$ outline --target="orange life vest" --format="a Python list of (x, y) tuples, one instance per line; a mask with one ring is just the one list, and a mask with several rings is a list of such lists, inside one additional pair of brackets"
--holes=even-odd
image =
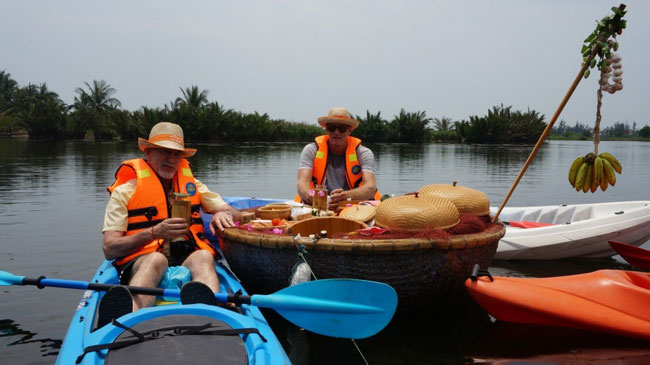
[[(116, 187), (123, 184), (132, 179), (137, 179), (136, 189), (127, 206), (128, 214), (128, 224), (126, 235), (133, 235), (143, 230), (147, 229), (159, 223), (170, 216), (170, 205), (162, 184), (159, 178), (147, 162), (143, 159), (134, 159), (123, 162), (115, 174), (116, 181), (107, 189), (111, 194)], [(188, 161), (182, 158), (172, 182), (174, 192), (189, 194), (191, 203), (191, 221), (186, 239), (195, 243), (195, 249), (205, 249), (216, 255), (211, 245), (204, 237), (204, 230), (200, 212), (201, 202), (200, 195)], [(121, 265), (140, 255), (157, 251), (161, 252), (164, 239), (156, 239), (146, 244), (136, 251), (122, 258), (116, 259), (116, 264)]]
[[(349, 189), (353, 189), (363, 185), (361, 166), (356, 153), (357, 147), (361, 144), (361, 140), (355, 137), (347, 136), (347, 145), (345, 153), (345, 175)], [(312, 190), (315, 185), (322, 185), (326, 174), (328, 151), (328, 145), (329, 135), (322, 135), (315, 138), (315, 142), (318, 146), (318, 150), (314, 159), (312, 173), (312, 178), (310, 184)], [(377, 190), (374, 196), (374, 200), (381, 200), (381, 193)], [(300, 202), (301, 198), (297, 194), (295, 201)]]

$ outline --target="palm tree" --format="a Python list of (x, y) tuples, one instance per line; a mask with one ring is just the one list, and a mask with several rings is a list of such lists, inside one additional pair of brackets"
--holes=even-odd
[(9, 108), (14, 94), (18, 88), (18, 85), (16, 81), (12, 79), (10, 74), (2, 70), (0, 73), (0, 113), (2, 113)]
[(207, 100), (208, 90), (203, 90), (199, 92), (198, 86), (192, 85), (185, 89), (180, 88), (183, 96), (176, 99), (174, 106), (179, 106), (184, 105), (193, 109), (200, 109), (204, 104), (208, 103), (208, 98)]
[(92, 129), (96, 140), (109, 139), (113, 137), (112, 133), (110, 116), (111, 112), (121, 106), (121, 102), (117, 98), (111, 97), (117, 91), (103, 80), (93, 80), (92, 85), (87, 82), (84, 82), (89, 91), (77, 87), (76, 92), (80, 95), (74, 99), (73, 107), (75, 111), (73, 118), (72, 134), (78, 138), (83, 137), (88, 129)]
[(198, 86), (192, 85), (185, 89), (181, 88), (182, 96), (176, 99), (173, 105), (173, 111), (172, 116), (175, 117), (175, 122), (183, 127), (186, 140), (199, 140), (202, 134), (201, 127), (201, 123), (198, 119), (201, 113), (208, 101), (207, 98), (208, 91), (206, 90), (199, 91)]
[(88, 89), (88, 92), (80, 87), (75, 90), (79, 94), (79, 98), (75, 97), (75, 109), (78, 105), (83, 108), (89, 108), (100, 113), (110, 109), (116, 108), (121, 106), (121, 102), (116, 98), (111, 97), (117, 91), (103, 80), (93, 80), (92, 87), (88, 82), (84, 82)]
[(413, 113), (409, 113), (402, 109), (401, 109), (400, 114), (394, 117), (393, 121), (390, 122), (392, 128), (391, 132), (395, 134), (394, 138), (399, 142), (420, 143), (430, 141), (430, 135), (428, 125), (431, 119), (426, 117), (426, 113), (424, 111), (420, 111)]
[(46, 83), (43, 83), (38, 86), (33, 84), (29, 84), (25, 87), (16, 90), (11, 108), (6, 110), (17, 117), (17, 124), (28, 132), (30, 138), (44, 138), (55, 139), (62, 135), (64, 127), (66, 108), (64, 103), (59, 97), (57, 93), (48, 90)]
[(379, 111), (374, 115), (367, 110), (365, 119), (358, 116), (355, 118), (360, 121), (358, 128), (354, 130), (353, 134), (359, 138), (366, 142), (384, 142), (388, 141), (388, 122), (382, 118)]
[(443, 118), (433, 118), (432, 121), (436, 130), (444, 132), (451, 131), (454, 129), (454, 124), (451, 118), (445, 117), (441, 117)]

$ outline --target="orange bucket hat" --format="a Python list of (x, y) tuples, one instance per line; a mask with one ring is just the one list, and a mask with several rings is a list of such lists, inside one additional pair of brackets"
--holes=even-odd
[(331, 108), (329, 111), (327, 116), (319, 117), (318, 120), (319, 124), (325, 129), (329, 123), (342, 124), (350, 126), (352, 130), (356, 129), (359, 125), (359, 121), (352, 118), (350, 112), (345, 108)]
[(183, 157), (191, 157), (198, 151), (193, 148), (184, 148), (184, 134), (182, 128), (177, 124), (166, 122), (160, 122), (153, 126), (150, 132), (149, 139), (138, 138), (138, 145), (140, 150), (144, 151), (148, 148), (160, 148), (174, 150), (183, 152)]

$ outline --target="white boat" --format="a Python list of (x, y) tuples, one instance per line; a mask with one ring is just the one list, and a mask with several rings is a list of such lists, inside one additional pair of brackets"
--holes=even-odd
[[(506, 222), (532, 222), (547, 223), (552, 225), (535, 228), (517, 228), (507, 224), (506, 235), (500, 240), (495, 258), (505, 260), (524, 259), (547, 260), (581, 257), (587, 258), (608, 257), (616, 254), (609, 244), (608, 240), (622, 241), (639, 247), (650, 239), (650, 201), (628, 201), (624, 202), (526, 207), (505, 207), (499, 215), (499, 220)], [(491, 215), (495, 215), (499, 207), (491, 207)]]

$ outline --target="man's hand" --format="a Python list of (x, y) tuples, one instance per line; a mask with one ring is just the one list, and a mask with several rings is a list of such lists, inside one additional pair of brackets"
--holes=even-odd
[(188, 229), (188, 224), (184, 218), (168, 218), (153, 227), (153, 232), (156, 239), (169, 239), (179, 237), (183, 237), (187, 233)]
[(339, 202), (344, 201), (346, 201), (348, 197), (348, 191), (345, 191), (339, 188), (332, 191), (329, 196), (328, 209), (331, 210), (335, 210), (338, 206)]
[(211, 233), (216, 236), (218, 232), (220, 232), (226, 228), (234, 227), (235, 225), (233, 219), (232, 213), (229, 211), (222, 211), (215, 213), (211, 221), (210, 226)]

